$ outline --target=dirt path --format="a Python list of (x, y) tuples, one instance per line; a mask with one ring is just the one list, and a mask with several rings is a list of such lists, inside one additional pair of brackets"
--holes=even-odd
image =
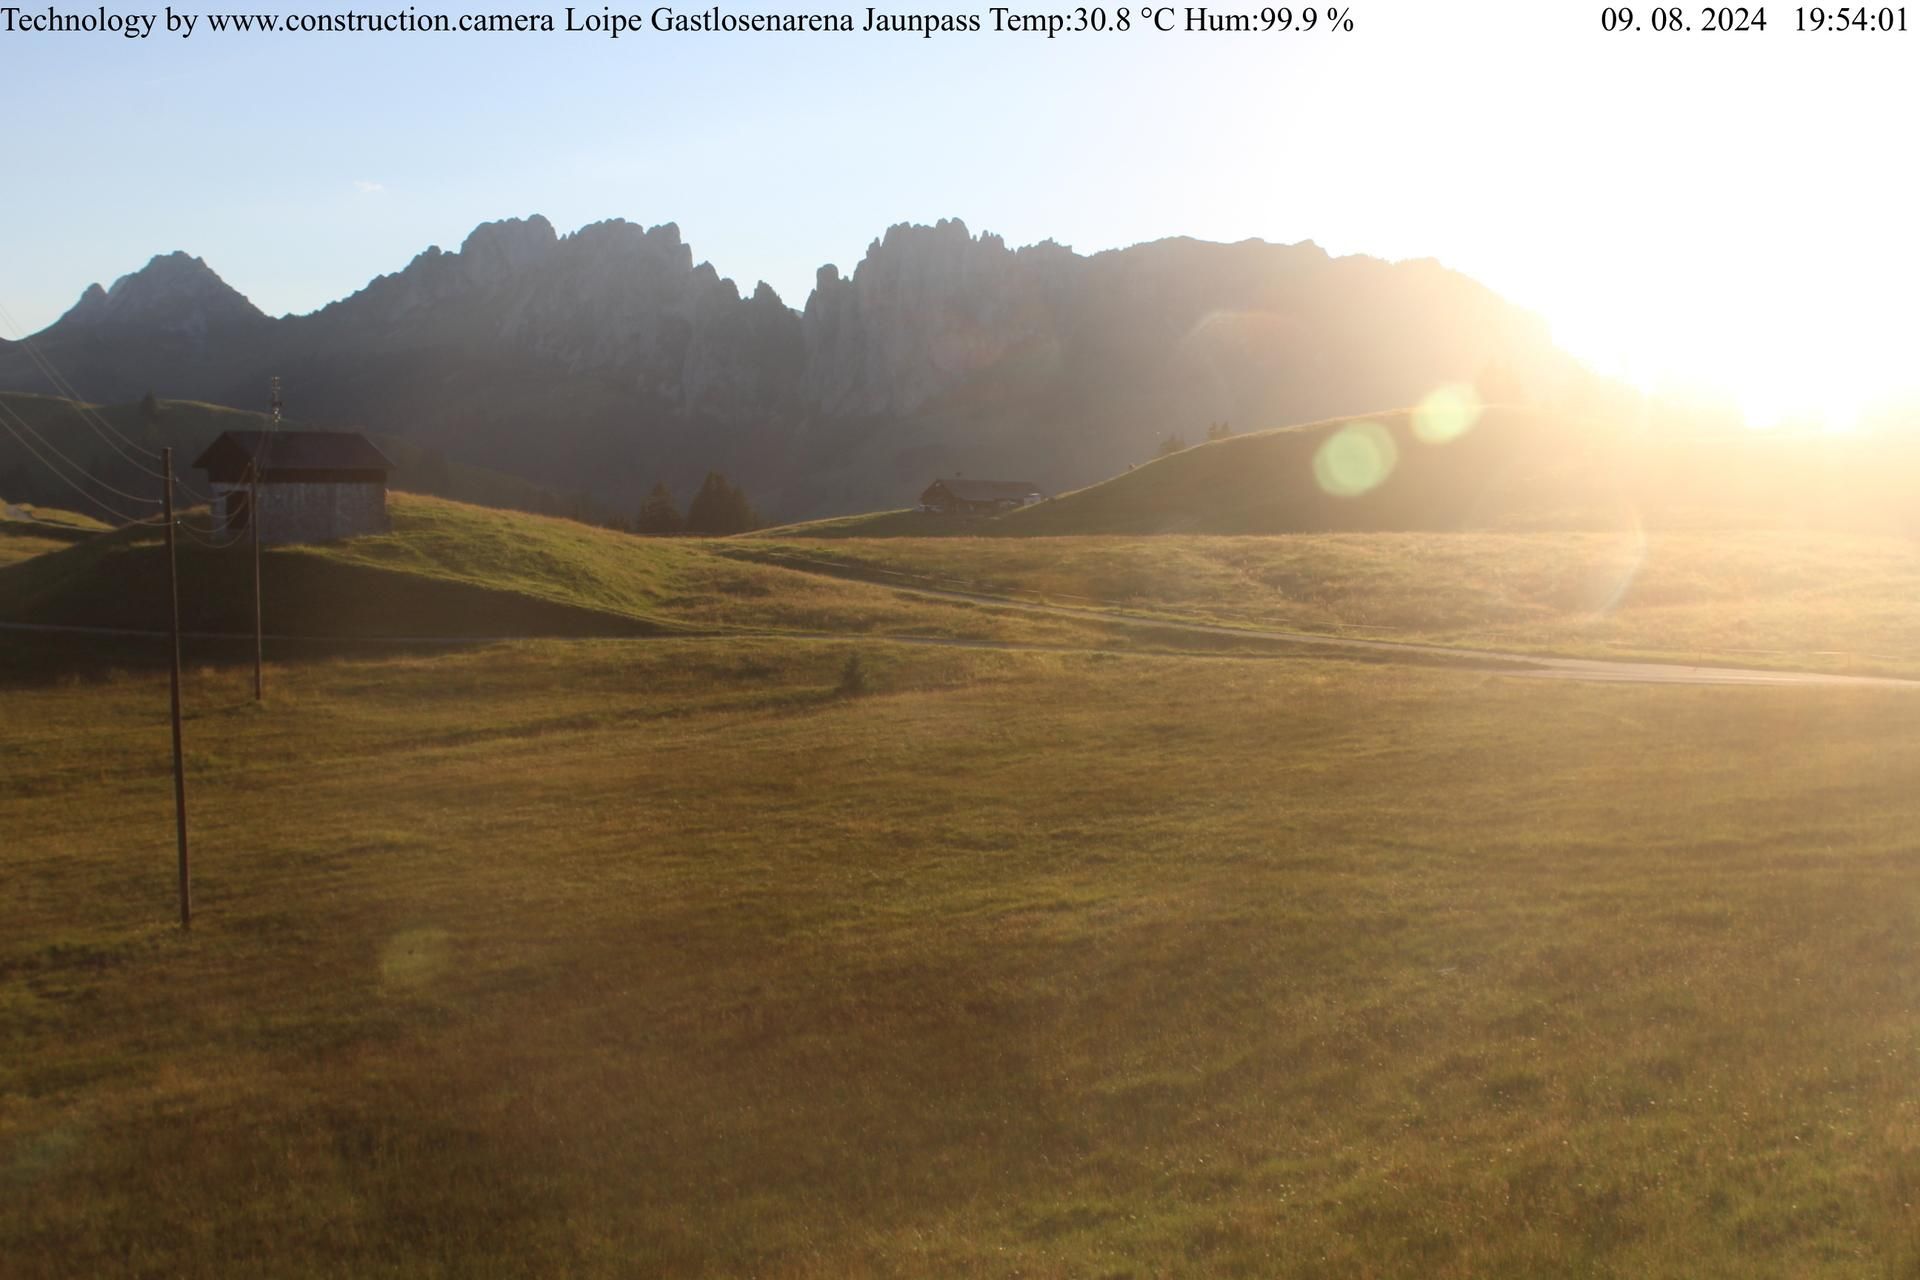
[[(987, 594), (882, 581), (818, 562), (812, 564), (785, 556), (776, 558), (786, 568), (864, 582), (905, 594), (1145, 630), (1233, 638), (1298, 647), (1324, 656), (1341, 652), (1434, 663), (1525, 679), (1704, 686), (1895, 688), (1920, 691), (1920, 680), (1791, 671), (1601, 659), (1569, 658), (1450, 647), (1429, 643), (1363, 639), (1293, 631), (1253, 629), (1132, 614), (1087, 607), (1025, 601)], [(858, 640), (935, 647), (1085, 652), (1098, 650), (1092, 645), (1051, 644), (930, 636), (756, 630), (671, 633), (633, 639), (751, 640), (762, 639)], [(536, 636), (343, 637), (268, 635), (264, 639), (278, 643), (448, 647), (555, 638)], [(0, 622), (0, 631), (160, 639), (167, 634), (161, 631)], [(251, 637), (224, 633), (186, 632), (183, 639), (245, 641)], [(1194, 656), (1249, 656), (1244, 653)]]
[(1390, 656), (1402, 655), (1498, 670), (1502, 674), (1523, 678), (1602, 682), (1702, 685), (1891, 687), (1920, 690), (1920, 680), (1708, 665), (1693, 665), (1624, 660), (1568, 658), (1453, 647), (1422, 642), (1378, 640), (1295, 631), (1256, 629), (1127, 613), (1120, 610), (1029, 601), (989, 594), (893, 581), (848, 570), (844, 565), (784, 555), (752, 556), (758, 562), (880, 586), (905, 594), (1113, 625), (1182, 632)]

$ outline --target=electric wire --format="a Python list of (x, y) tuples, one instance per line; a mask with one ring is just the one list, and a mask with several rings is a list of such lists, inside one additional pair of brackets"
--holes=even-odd
[[(260, 518), (257, 501), (258, 478), (262, 470), (262, 461), (272, 444), (273, 432), (265, 431), (258, 434), (246, 473), (251, 477), (247, 510), (249, 524), (234, 528), (230, 516), (223, 521), (217, 514), (218, 505), (212, 497), (205, 499), (209, 507), (209, 525), (204, 529), (182, 520), (180, 527), (202, 545), (215, 550), (231, 547), (243, 539), (250, 530), (251, 522)], [(233, 536), (219, 541), (219, 535), (229, 531)]]
[(72, 403), (84, 420), (89, 420), (102, 435), (111, 441), (116, 438), (130, 448), (157, 462), (161, 459), (160, 453), (142, 446), (114, 428), (96, 413), (89, 418), (89, 407), (73, 385), (53, 365), (51, 359), (42, 352), (4, 304), (0, 301), (0, 319), (21, 336), (18, 340), (27, 350), (29, 357), (58, 392)]
[[(125, 463), (153, 479), (163, 481), (168, 479), (165, 473), (150, 466), (127, 453), (116, 444), (116, 439), (131, 441), (112, 427), (106, 419), (76, 398), (68, 398), (65, 403), (80, 417), (82, 422), (90, 426)], [(171, 479), (176, 489), (199, 501), (211, 503), (212, 498), (198, 489), (176, 473)]]
[[(160, 462), (162, 455), (141, 445), (116, 428), (84, 399), (70, 381), (62, 375), (0, 301), (0, 319), (21, 336), (18, 340), (26, 349), (30, 358), (68, 405), (123, 461), (154, 479), (164, 480), (168, 477), (126, 451), (130, 449)], [(176, 486), (191, 496), (210, 503), (211, 499), (177, 475), (173, 479)]]
[(74, 461), (52, 444), (10, 406), (0, 401), (0, 409), (20, 428), (38, 440), (41, 445), (99, 488), (131, 501), (159, 505), (162, 500), (130, 493), (113, 486), (92, 473), (87, 467)]
[(245, 539), (246, 529), (232, 532), (230, 536), (223, 539), (213, 536), (207, 536), (207, 531), (202, 531), (183, 522), (179, 526), (179, 530), (190, 540), (206, 549), (216, 551), (228, 549)]
[[(131, 516), (86, 491), (35, 447), (34, 440), (87, 481), (119, 497), (136, 502), (161, 506), (162, 500), (134, 495), (111, 485), (63, 453), (11, 407), (0, 400), (0, 410), (12, 423), (0, 419), (0, 425), (73, 491), (126, 525), (165, 526), (165, 515)], [(127, 438), (88, 406), (71, 385), (23, 332), (21, 340), (36, 366), (80, 417), (96, 430), (123, 461), (153, 478), (166, 482), (207, 504), (211, 516), (217, 500), (165, 472), (152, 469), (125, 452), (116, 441), (161, 461), (165, 458)], [(174, 513), (175, 529), (202, 547), (212, 550), (226, 549), (242, 541), (248, 530), (210, 522), (204, 529), (196, 525), (182, 513)], [(271, 433), (261, 432), (249, 462), (249, 475), (258, 478), (262, 457), (270, 443)], [(18, 333), (21, 327), (1, 302), (0, 318)], [(248, 515), (250, 521), (259, 518), (250, 501)]]
[[(154, 479), (164, 481), (168, 479), (164, 472), (155, 469), (128, 454), (115, 443), (115, 438), (126, 439), (112, 429), (105, 419), (96, 413), (90, 413), (87, 407), (74, 400), (68, 400), (68, 404), (80, 417), (82, 421), (92, 427), (126, 464)], [(211, 496), (201, 492), (177, 474), (171, 478), (177, 489), (201, 501), (212, 502)]]
[(119, 457), (129, 465), (156, 479), (165, 479), (164, 474), (127, 451), (123, 444), (131, 446), (132, 442), (114, 428), (101, 416), (76, 398), (69, 397), (65, 401), (83, 423), (91, 427)]
[(87, 491), (69, 477), (37, 450), (31, 440), (24, 436), (4, 417), (0, 417), (0, 425), (26, 448), (28, 452), (43, 464), (77, 494), (125, 525), (134, 525), (154, 522), (160, 519), (151, 513), (145, 516), (134, 516), (122, 511)]
[[(47, 449), (101, 488), (133, 501), (158, 504), (158, 499), (143, 497), (116, 488), (64, 454), (10, 406), (0, 400), (0, 409), (4, 409), (21, 427), (29, 432)], [(172, 479), (175, 488), (200, 501), (211, 504), (212, 498), (193, 487), (176, 475)], [(169, 478), (163, 473), (120, 455), (124, 459), (150, 477), (164, 482)]]

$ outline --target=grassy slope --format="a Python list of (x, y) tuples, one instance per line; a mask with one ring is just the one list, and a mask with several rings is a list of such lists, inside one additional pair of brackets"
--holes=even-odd
[[(1229, 535), (1351, 531), (1608, 530), (1627, 520), (1657, 530), (1806, 529), (1883, 534), (1916, 532), (1911, 494), (1920, 483), (1920, 443), (1871, 437), (1737, 435), (1692, 438), (1567, 419), (1542, 411), (1492, 406), (1463, 434), (1440, 444), (1421, 439), (1414, 412), (1401, 410), (1257, 432), (1199, 445), (1033, 507), (992, 519), (929, 517), (902, 510), (791, 525), (768, 531), (775, 538), (998, 537), (1191, 534)], [(1376, 487), (1344, 497), (1324, 489), (1315, 461), (1334, 438), (1364, 425), (1391, 440), (1391, 464)]]
[(0, 568), (49, 552), (60, 550), (76, 542), (106, 531), (108, 527), (96, 519), (73, 512), (28, 504), (25, 508), (27, 519), (10, 519), (0, 516)]
[[(395, 492), (389, 500), (393, 532), (323, 546), (268, 548), (263, 554), (263, 617), (268, 632), (299, 636), (422, 637), (639, 634), (690, 629), (757, 629), (907, 634), (1071, 643), (1106, 634), (1106, 628), (1066, 621), (1009, 616), (974, 607), (906, 599), (884, 589), (723, 558), (702, 540), (643, 539), (574, 522)], [(124, 530), (0, 569), (0, 621), (145, 629), (166, 625), (164, 537), (152, 528)], [(185, 539), (180, 548), (182, 618), (189, 631), (244, 633), (252, 630), (251, 552), (245, 540), (216, 551)]]
[(907, 582), (1255, 626), (1587, 654), (1725, 655), (1744, 662), (1840, 670), (1920, 672), (1920, 548), (1905, 536), (1773, 531), (1643, 533), (1631, 527), (1605, 532), (1284, 535), (1271, 537), (802, 539), (736, 541), (731, 553), (796, 557)]
[(0, 1134), (0, 1249), (8, 1274), (514, 1275), (1887, 1276), (1920, 1266), (1920, 1134), (1912, 1122), (1920, 1049), (1914, 706), (1889, 693), (1549, 686), (1393, 668), (865, 649), (881, 693), (850, 702), (830, 694), (845, 648), (756, 641), (548, 644), (274, 669), (265, 711), (249, 707), (242, 671), (188, 671), (199, 918), (191, 938), (173, 931), (165, 680), (150, 672), (7, 690), (0, 726)]
[[(38, 526), (50, 526), (63, 531), (70, 531), (76, 535), (103, 532), (111, 527), (101, 521), (80, 513), (55, 507), (32, 504), (18, 504), (25, 511), (29, 520)], [(13, 522), (0, 520), (0, 530)]]
[[(792, 555), (904, 581), (1231, 624), (1603, 655), (1711, 656), (1756, 665), (1906, 673), (1920, 672), (1920, 556), (1909, 539), (1836, 534), (1726, 533), (1341, 534), (1240, 538), (1160, 538), (730, 540), (640, 539), (568, 521), (394, 494), (394, 533), (321, 547), (268, 550), (264, 573), (267, 630), (290, 635), (453, 636), (617, 634), (690, 628), (918, 634), (1040, 642), (1163, 643), (1167, 640), (1061, 619), (1009, 616), (793, 571), (759, 558)], [(164, 571), (157, 534), (136, 529), (0, 568), (0, 620), (149, 628), (164, 622)], [(251, 565), (245, 544), (216, 553), (183, 543), (183, 615), (193, 631), (250, 630)]]
[[(1100, 534), (1236, 534), (1357, 529), (1438, 529), (1483, 523), (1494, 515), (1540, 517), (1567, 502), (1569, 494), (1544, 488), (1563, 479), (1556, 460), (1569, 451), (1593, 448), (1588, 436), (1532, 412), (1491, 408), (1472, 431), (1444, 445), (1423, 444), (1414, 434), (1412, 413), (1405, 410), (1262, 431), (1189, 448), (1099, 483), (997, 518), (927, 517), (903, 510), (771, 529), (772, 536), (845, 537), (936, 536), (1024, 537)], [(1336, 497), (1322, 490), (1313, 465), (1317, 451), (1339, 431), (1361, 421), (1375, 425), (1395, 442), (1394, 466), (1372, 490), (1358, 496)]]
[(1421, 441), (1408, 411), (1370, 417), (1393, 440), (1397, 461), (1382, 485), (1354, 498), (1322, 491), (1314, 458), (1354, 418), (1261, 432), (1195, 447), (1075, 493), (992, 520), (892, 512), (782, 527), (734, 544), (734, 555), (822, 560), (886, 579), (1253, 626), (1603, 656), (1690, 658), (1830, 670), (1920, 674), (1920, 569), (1910, 511), (1916, 460), (1910, 447), (1882, 440), (1751, 436), (1728, 440), (1657, 437), (1567, 424), (1535, 412), (1492, 408), (1464, 435), (1443, 444)]

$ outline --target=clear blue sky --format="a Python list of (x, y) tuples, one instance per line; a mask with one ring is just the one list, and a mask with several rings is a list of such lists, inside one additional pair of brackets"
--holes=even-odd
[[(81, 293), (176, 247), (200, 256), (268, 313), (307, 312), (401, 266), (430, 243), (452, 249), (478, 221), (542, 212), (563, 232), (602, 218), (678, 223), (696, 253), (747, 288), (763, 278), (799, 307), (821, 262), (849, 270), (888, 223), (956, 216), (1018, 244), (1051, 237), (1087, 252), (1166, 235), (1317, 241), (1335, 251), (1437, 257), (1543, 312), (1577, 352), (1648, 381), (1687, 377), (1749, 393), (1793, 350), (1817, 368), (1766, 394), (1824, 396), (1906, 358), (1916, 263), (1905, 169), (1920, 35), (1796, 35), (1792, 9), (1770, 9), (1771, 30), (1742, 36), (1605, 35), (1598, 6), (1499, 1), (1351, 0), (1352, 34), (1075, 36), (799, 34), (631, 35), (158, 35), (0, 34), (0, 104), (11, 124), (0, 299), (25, 329), (47, 325)], [(746, 2), (735, 13), (793, 7)]]

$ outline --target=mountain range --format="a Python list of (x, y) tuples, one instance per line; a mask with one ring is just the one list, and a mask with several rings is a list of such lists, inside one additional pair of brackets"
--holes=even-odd
[(936, 475), (1013, 476), (1055, 491), (1093, 482), (1149, 457), (1169, 435), (1198, 441), (1215, 421), (1243, 430), (1411, 404), (1439, 385), (1474, 381), (1489, 398), (1534, 396), (1582, 375), (1536, 317), (1437, 262), (1331, 256), (1315, 245), (1166, 239), (1086, 256), (1051, 241), (1015, 249), (956, 220), (890, 227), (848, 275), (824, 265), (800, 311), (763, 283), (746, 293), (693, 253), (676, 226), (603, 221), (562, 236), (540, 215), (480, 225), (454, 253), (431, 247), (403, 268), (312, 314), (268, 317), (199, 258), (167, 253), (104, 289), (97, 284), (31, 342), (0, 342), (0, 390), (49, 391), (45, 362), (88, 400), (185, 399), (261, 408), (270, 376), (281, 377), (290, 417), (309, 425), (362, 427), (630, 512), (657, 479), (686, 495), (709, 468), (736, 478), (766, 514), (787, 518), (905, 505)]

